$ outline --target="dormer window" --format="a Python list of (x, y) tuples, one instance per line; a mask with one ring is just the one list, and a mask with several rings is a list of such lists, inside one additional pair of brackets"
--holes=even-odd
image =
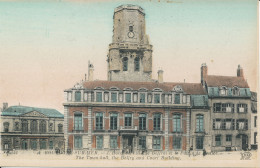
[(239, 88), (238, 87), (234, 87), (232, 91), (234, 97), (235, 96), (239, 96)]
[(220, 87), (220, 95), (225, 96), (227, 95), (228, 91), (226, 87), (222, 87), (221, 89)]

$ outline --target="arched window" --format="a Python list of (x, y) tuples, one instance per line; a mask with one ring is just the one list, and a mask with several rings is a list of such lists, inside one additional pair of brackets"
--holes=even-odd
[(196, 117), (196, 132), (203, 132), (204, 130), (204, 116), (201, 114), (197, 114)]
[(81, 92), (80, 91), (76, 91), (75, 94), (75, 100), (76, 102), (80, 102), (81, 100)]
[(31, 131), (32, 133), (36, 133), (38, 129), (37, 128), (37, 121), (35, 120), (34, 119), (31, 123)]
[(63, 125), (62, 124), (58, 124), (58, 132), (61, 133), (63, 132)]
[(28, 121), (26, 120), (22, 120), (22, 133), (27, 133), (28, 131)]
[(140, 58), (138, 57), (136, 57), (134, 61), (135, 69), (135, 71), (139, 71), (140, 69)]
[(43, 119), (40, 123), (39, 129), (40, 133), (46, 133), (46, 121), (44, 120)]
[(125, 57), (123, 59), (123, 71), (127, 71), (128, 69), (128, 59), (129, 58)]
[(18, 131), (19, 129), (19, 122), (15, 122), (15, 131)]
[(4, 127), (4, 132), (9, 132), (9, 123), (7, 122), (5, 122), (3, 123)]

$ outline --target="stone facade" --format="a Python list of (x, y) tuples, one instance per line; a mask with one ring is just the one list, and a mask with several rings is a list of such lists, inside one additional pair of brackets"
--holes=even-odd
[(4, 150), (53, 150), (57, 149), (60, 150), (64, 150), (63, 118), (63, 115), (57, 111), (53, 109), (47, 109), (30, 107), (20, 106), (11, 106), (11, 107), (4, 109), (1, 114), (1, 124), (2, 122), (1, 131), (1, 148)]

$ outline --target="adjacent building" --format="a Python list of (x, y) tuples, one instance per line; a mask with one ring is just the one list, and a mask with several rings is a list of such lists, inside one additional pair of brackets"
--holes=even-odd
[(64, 117), (61, 113), (54, 109), (42, 108), (22, 106), (10, 106), (9, 108), (7, 103), (4, 103), (3, 110), (1, 113), (1, 146), (2, 150), (44, 150), (55, 149), (64, 150), (64, 144), (63, 123)]
[(212, 150), (216, 151), (233, 150), (246, 150), (250, 148), (251, 132), (251, 93), (248, 84), (245, 79), (242, 67), (239, 65), (237, 69), (237, 76), (226, 76), (208, 75), (208, 70), (206, 64), (203, 64), (201, 68), (201, 82), (207, 92), (209, 97), (210, 115), (210, 123), (209, 127), (211, 127), (212, 145)]
[(258, 148), (257, 135), (257, 131), (258, 133), (257, 128), (257, 93), (255, 92), (251, 92), (251, 149), (256, 149)]

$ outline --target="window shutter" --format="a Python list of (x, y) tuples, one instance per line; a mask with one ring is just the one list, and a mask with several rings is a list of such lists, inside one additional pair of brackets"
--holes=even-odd
[(226, 127), (226, 119), (222, 120), (222, 129), (224, 130)]
[(215, 129), (215, 119), (213, 119), (213, 129)]
[(237, 131), (239, 127), (239, 123), (237, 119), (236, 121), (236, 129)]
[(245, 120), (245, 129), (248, 130), (248, 120)]
[(247, 113), (248, 107), (246, 103), (245, 106), (245, 113)]
[(234, 131), (235, 127), (235, 121), (236, 120), (232, 119), (232, 128)]

